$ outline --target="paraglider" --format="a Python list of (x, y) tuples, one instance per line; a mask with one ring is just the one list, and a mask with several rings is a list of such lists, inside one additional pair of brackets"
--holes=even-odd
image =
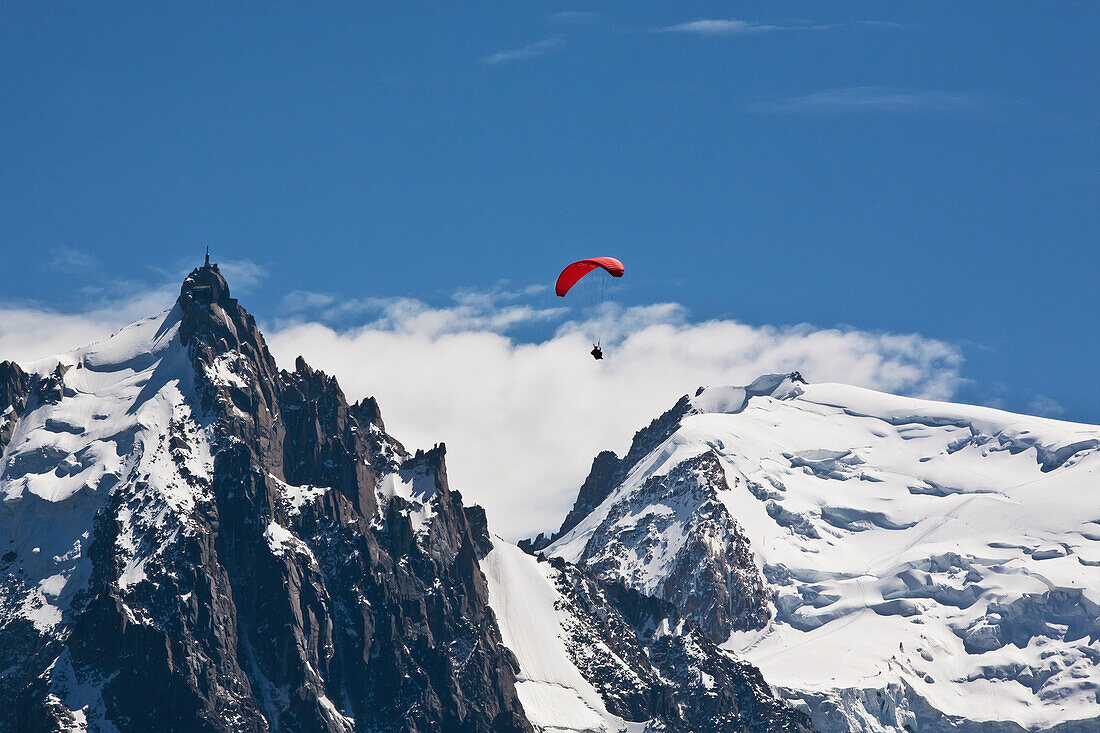
[[(615, 278), (622, 277), (625, 271), (624, 265), (617, 259), (610, 257), (595, 257), (576, 261), (566, 266), (557, 279), (555, 291), (559, 297), (563, 297), (585, 276), (597, 269), (602, 269)], [(598, 339), (594, 344), (590, 353), (595, 360), (603, 360), (603, 352)], [(602, 305), (603, 282), (600, 282), (596, 291), (601, 294), (596, 298), (595, 306)]]
[(598, 257), (575, 261), (567, 266), (558, 277), (555, 289), (556, 293), (559, 297), (564, 297), (579, 280), (596, 268), (601, 268), (605, 270), (613, 277), (617, 278), (622, 277), (625, 271), (624, 265), (617, 259), (610, 257)]

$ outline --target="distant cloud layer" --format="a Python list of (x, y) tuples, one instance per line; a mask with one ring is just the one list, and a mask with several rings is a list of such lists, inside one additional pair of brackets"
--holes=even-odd
[(734, 18), (706, 18), (655, 28), (655, 32), (681, 33), (705, 36), (729, 36), (787, 31), (822, 31), (857, 26), (884, 29), (901, 29), (903, 25), (892, 21), (874, 20), (861, 20), (853, 22), (829, 23), (817, 23), (806, 21), (794, 21), (786, 23), (766, 23)]
[(961, 93), (927, 90), (903, 90), (880, 86), (855, 86), (822, 90), (799, 96), (754, 103), (749, 107), (753, 111), (771, 113), (821, 113), (917, 111), (954, 112), (976, 109), (981, 106), (976, 99), (969, 95)]
[(509, 63), (542, 55), (562, 45), (563, 41), (558, 38), (549, 38), (516, 49), (504, 51), (492, 54), (482, 59), (483, 63), (494, 65)]
[(712, 36), (723, 36), (798, 30), (821, 30), (835, 27), (831, 25), (820, 24), (798, 23), (783, 25), (754, 22), (740, 19), (728, 18), (730, 19), (700, 19), (654, 29), (659, 32), (683, 33)]
[[(700, 385), (745, 384), (763, 373), (799, 370), (810, 380), (844, 382), (888, 391), (934, 398), (951, 398), (960, 383), (961, 354), (954, 346), (921, 336), (874, 333), (852, 329), (752, 326), (729, 320), (693, 321), (677, 303), (606, 308), (598, 313), (568, 311), (542, 287), (458, 291), (447, 305), (434, 306), (413, 298), (348, 300), (329, 293), (293, 292), (285, 297), (282, 317), (262, 325), (270, 348), (284, 368), (301, 353), (312, 366), (336, 375), (350, 400), (372, 395), (379, 397), (387, 427), (411, 448), (446, 442), (453, 486), (489, 511), (494, 531), (513, 539), (553, 527), (570, 507), (596, 453), (604, 449), (625, 450), (634, 432)], [(128, 287), (129, 299), (106, 300), (82, 313), (59, 313), (30, 304), (0, 304), (0, 358), (27, 362), (98, 340), (129, 322), (170, 308), (179, 287), (174, 283), (143, 291)], [(596, 363), (587, 353), (596, 335), (602, 338), (608, 358)], [(544, 335), (519, 341), (512, 334), (533, 329)]]
[[(881, 28), (902, 28), (901, 24), (890, 21), (872, 20), (862, 20), (838, 23), (818, 23), (802, 20), (794, 20), (782, 23), (761, 22), (736, 18), (700, 18), (693, 20), (651, 28), (648, 32), (716, 37), (742, 36), (780, 32), (822, 31), (848, 27)], [(541, 56), (565, 43), (564, 37), (556, 36), (516, 48), (502, 51), (483, 57), (481, 62), (490, 65), (500, 65)], [(563, 11), (547, 14), (545, 19), (559, 24), (586, 25), (599, 18), (597, 13), (585, 11)]]
[[(692, 322), (680, 305), (669, 303), (606, 310), (563, 321), (564, 312), (527, 303), (523, 291), (498, 290), (488, 293), (462, 292), (448, 306), (434, 307), (412, 298), (371, 303), (376, 310), (365, 325), (335, 329), (321, 319), (343, 316), (327, 304), (267, 331), (269, 344), (281, 364), (290, 364), (299, 353), (313, 366), (337, 375), (349, 399), (377, 395), (388, 428), (411, 447), (446, 442), (453, 487), (487, 508), (494, 530), (512, 539), (552, 528), (570, 507), (596, 453), (604, 449), (625, 450), (633, 433), (698, 385), (745, 384), (763, 373), (800, 370), (811, 380), (844, 382), (895, 392), (937, 398), (951, 397), (959, 383), (960, 352), (951, 345), (914, 335), (878, 334), (851, 329), (751, 326), (729, 320)], [(561, 324), (543, 339), (524, 344), (508, 336), (514, 328), (551, 321)], [(607, 359), (596, 363), (587, 353), (597, 333), (603, 338)]]

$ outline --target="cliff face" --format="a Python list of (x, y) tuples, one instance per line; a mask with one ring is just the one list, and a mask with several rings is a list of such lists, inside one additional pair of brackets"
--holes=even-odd
[[(667, 602), (695, 621), (711, 640), (717, 643), (725, 641), (733, 629), (759, 629), (771, 619), (767, 584), (755, 564), (748, 538), (720, 500), (721, 493), (730, 491), (717, 454), (708, 451), (673, 468), (669, 473), (648, 478), (631, 501), (615, 505), (593, 532), (578, 563), (603, 578), (622, 579), (631, 587)], [(650, 506), (668, 507), (671, 511), (645, 511)], [(640, 557), (647, 561), (639, 566), (633, 560)], [(630, 529), (622, 530), (629, 519)]]
[(0, 365), (0, 456), (9, 442), (16, 423), (26, 404), (30, 389), (29, 378), (18, 365), (10, 361), (2, 361)]
[[(573, 506), (557, 533), (548, 538), (542, 535), (520, 545), (532, 552), (570, 541), (570, 532), (582, 538), (570, 559), (606, 581), (621, 584), (672, 604), (690, 619), (715, 643), (723, 643), (733, 630), (762, 629), (771, 618), (770, 595), (765, 579), (756, 565), (747, 535), (720, 499), (731, 490), (717, 453), (712, 450), (698, 455), (668, 471), (649, 476), (623, 501), (614, 502), (603, 513), (596, 510), (625, 484), (630, 474), (680, 429), (683, 420), (697, 410), (686, 394), (671, 408), (637, 433), (623, 459), (608, 451), (598, 454)], [(582, 531), (578, 526), (588, 520)]]
[[(15, 715), (0, 719), (0, 730), (325, 731), (529, 731), (514, 685), (515, 660), (501, 643), (477, 560), (475, 538), (460, 495), (448, 488), (443, 446), (411, 455), (385, 432), (376, 402), (348, 405), (335, 380), (299, 361), (293, 373), (278, 370), (253, 319), (232, 297), (216, 266), (205, 266), (188, 276), (175, 307), (144, 336), (168, 341), (153, 364), (146, 364), (144, 386), (121, 394), (114, 411), (140, 414), (158, 400), (170, 403), (156, 426), (150, 416), (132, 428), (130, 441), (113, 441), (114, 455), (125, 452), (110, 480), (77, 485), (69, 495), (46, 489), (47, 467), (19, 454), (5, 456), (5, 491), (16, 510), (6, 526), (15, 544), (13, 523), (46, 513), (93, 512), (76, 531), (76, 552), (68, 565), (52, 557), (71, 593), (52, 594), (33, 578), (34, 547), (18, 553), (6, 564), (0, 642), (4, 651), (3, 698), (15, 703)], [(87, 386), (62, 370), (25, 409), (42, 412), (16, 439), (51, 460), (73, 440), (34, 448), (37, 433), (69, 407), (77, 414)], [(26, 379), (10, 367), (0, 367), (0, 397), (14, 404), (28, 392)], [(121, 366), (95, 353), (70, 358), (82, 367), (122, 373)], [(34, 471), (33, 481), (17, 487), (13, 461)], [(94, 437), (94, 431), (70, 417), (71, 435)], [(121, 360), (132, 371), (141, 354)], [(37, 606), (41, 620), (21, 612)]]

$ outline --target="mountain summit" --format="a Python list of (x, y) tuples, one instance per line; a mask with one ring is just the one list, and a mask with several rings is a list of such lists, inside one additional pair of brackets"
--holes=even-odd
[(373, 398), (349, 405), (335, 380), (298, 359), (292, 373), (278, 368), (254, 320), (233, 297), (216, 264), (190, 272), (172, 309), (126, 327), (105, 341), (30, 365), (0, 362), (0, 678), (0, 731), (459, 731), (809, 731), (809, 718), (774, 697), (755, 667), (720, 651), (698, 624), (671, 605), (562, 561), (541, 561), (490, 535), (482, 509), (465, 505), (448, 483), (444, 446), (411, 452), (387, 433)]
[(347, 403), (335, 380), (299, 362), (294, 373), (278, 370), (253, 319), (233, 298), (216, 265), (207, 265), (190, 273), (172, 310), (128, 327), (106, 341), (32, 367), (3, 463), (0, 536), (6, 544), (2, 605), (3, 687), (9, 730), (389, 730), (530, 730), (514, 690), (514, 658), (500, 643), (476, 559), (474, 533), (459, 497), (447, 487), (443, 447), (412, 455), (374, 424), (375, 407)]
[(1100, 729), (1100, 428), (976, 407), (904, 398), (839, 384), (806, 384), (796, 375), (766, 375), (746, 387), (711, 387), (686, 397), (636, 435), (626, 457), (600, 453), (560, 531), (524, 546), (589, 571), (595, 577), (674, 604), (715, 642), (756, 665), (779, 694), (809, 713), (820, 731), (1083, 731)]

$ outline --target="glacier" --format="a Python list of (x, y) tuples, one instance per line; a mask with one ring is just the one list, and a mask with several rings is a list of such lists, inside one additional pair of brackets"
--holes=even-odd
[[(643, 590), (660, 589), (689, 529), (681, 492), (655, 497), (649, 486), (703, 456), (717, 461), (723, 476), (709, 488), (751, 543), (753, 562), (769, 588), (767, 620), (731, 625), (722, 647), (758, 666), (777, 693), (809, 713), (819, 731), (904, 731), (953, 729), (981, 731), (1100, 730), (1100, 427), (1014, 414), (994, 409), (901, 397), (841, 384), (806, 384), (787, 375), (766, 375), (746, 387), (701, 388), (678, 412), (674, 428), (628, 467), (600, 503), (541, 552), (596, 569), (601, 576)], [(670, 517), (658, 523), (644, 521), (656, 513)]]

